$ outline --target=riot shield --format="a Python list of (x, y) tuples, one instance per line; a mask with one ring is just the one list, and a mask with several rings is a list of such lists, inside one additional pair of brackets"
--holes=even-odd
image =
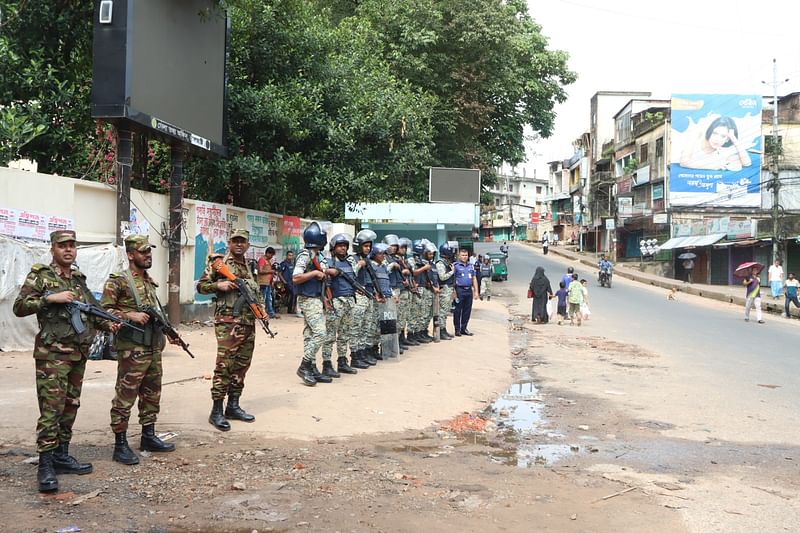
[(381, 353), (386, 358), (399, 356), (400, 351), (397, 327), (397, 305), (393, 297), (387, 297), (384, 303), (376, 303), (379, 307), (379, 313), (380, 319), (379, 323), (381, 338)]

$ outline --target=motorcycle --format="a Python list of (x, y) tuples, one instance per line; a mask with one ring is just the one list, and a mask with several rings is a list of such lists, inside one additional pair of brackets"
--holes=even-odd
[(606, 287), (611, 288), (611, 284), (612, 274), (609, 270), (605, 269), (599, 271), (598, 278), (599, 283), (601, 287), (605, 286)]

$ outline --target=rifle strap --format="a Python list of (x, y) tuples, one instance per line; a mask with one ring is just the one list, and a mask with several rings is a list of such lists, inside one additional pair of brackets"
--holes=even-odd
[(142, 305), (141, 297), (135, 283), (135, 281), (131, 272), (130, 269), (125, 269), (124, 273), (135, 302), (137, 309), (141, 309)]

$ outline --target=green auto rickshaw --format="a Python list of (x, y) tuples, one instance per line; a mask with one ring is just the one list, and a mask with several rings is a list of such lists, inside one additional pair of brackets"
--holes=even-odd
[(492, 276), (492, 281), (507, 281), (508, 277), (508, 272), (506, 262), (507, 256), (501, 252), (491, 252), (487, 254), (490, 261)]

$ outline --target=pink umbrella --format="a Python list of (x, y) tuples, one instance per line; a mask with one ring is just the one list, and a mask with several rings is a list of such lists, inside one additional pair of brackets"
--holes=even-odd
[(752, 268), (757, 268), (757, 272), (759, 273), (764, 269), (764, 265), (760, 263), (756, 262), (746, 262), (739, 265), (734, 272), (734, 275), (738, 277), (746, 277), (750, 275)]

